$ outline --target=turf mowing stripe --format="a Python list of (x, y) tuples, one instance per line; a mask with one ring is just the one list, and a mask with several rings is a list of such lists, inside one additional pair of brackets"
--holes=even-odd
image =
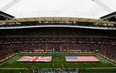
[(6, 70), (4, 69), (8, 70), (7, 69), (11, 70), (18, 69), (16, 70), (25, 69), (29, 69), (27, 68), (0, 68), (0, 69), (4, 70), (2, 69)]
[[(98, 68), (81, 68), (84, 69), (116, 69), (116, 67), (100, 67)], [(0, 68), (1, 69), (30, 69), (28, 68)]]
[(83, 68), (86, 69), (116, 69), (116, 67), (99, 67), (95, 68), (93, 67), (91, 68)]
[[(116, 64), (112, 62), (107, 59), (106, 59), (101, 56), (97, 54), (96, 55), (100, 60), (105, 62), (105, 63), (109, 63), (108, 62), (115, 66), (116, 66)], [(101, 59), (102, 59), (103, 60), (101, 60)]]

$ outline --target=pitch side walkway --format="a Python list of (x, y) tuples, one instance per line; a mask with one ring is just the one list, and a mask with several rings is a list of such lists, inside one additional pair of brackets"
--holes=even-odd
[[(97, 68), (83, 68), (86, 69), (116, 69), (116, 67), (99, 67)], [(23, 69), (30, 69), (28, 68), (0, 68), (1, 69), (5, 69), (3, 70), (8, 69), (18, 69), (16, 70)]]

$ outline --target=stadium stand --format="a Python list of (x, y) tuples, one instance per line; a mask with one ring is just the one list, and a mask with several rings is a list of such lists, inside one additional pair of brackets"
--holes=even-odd
[(14, 18), (15, 17), (2, 11), (0, 11), (0, 20), (10, 20)]
[(105, 15), (101, 17), (99, 17), (103, 20), (109, 21), (113, 21), (116, 22), (116, 12), (112, 12), (112, 13)]
[[(105, 58), (109, 60), (113, 63), (116, 63), (116, 53), (115, 55), (116, 49), (116, 36), (115, 32), (116, 28), (116, 23), (114, 22), (110, 22), (98, 20), (90, 19), (82, 19), (74, 18), (56, 18), (57, 21), (55, 21), (55, 17), (53, 21), (46, 21), (50, 19), (51, 18), (43, 18), (45, 19), (40, 21), (41, 18), (21, 18), (23, 19), (18, 19), (3, 21), (2, 19), (0, 22), (0, 62), (3, 62), (14, 56), (18, 54), (25, 54), (23, 53), (30, 54), (83, 54), (87, 53), (90, 54), (94, 53)], [(76, 72), (81, 73), (81, 70), (83, 71), (85, 70), (83, 70), (79, 68), (64, 68), (65, 64), (61, 64), (61, 68), (55, 68), (53, 64), (52, 68), (46, 68), (48, 69), (40, 68), (32, 68), (30, 69), (34, 72), (32, 73), (39, 73), (39, 72), (43, 73), (47, 72), (60, 73), (62, 72), (65, 73), (69, 72), (78, 73)], [(57, 58), (58, 61), (60, 57), (60, 56), (56, 56)], [(25, 70), (21, 70), (20, 72), (24, 71)], [(34, 21), (37, 19), (38, 19), (38, 21)], [(65, 21), (67, 19), (70, 21)]]
[[(113, 56), (116, 56), (115, 51), (116, 53), (116, 46), (115, 31), (99, 30), (87, 29), (65, 28), (30, 28), (28, 29), (23, 29), (5, 30), (1, 30), (0, 32), (1, 38), (0, 45), (2, 45), (0, 51), (1, 52), (0, 55), (1, 59), (2, 59), (11, 55), (14, 53), (22, 52), (23, 53), (53, 53), (57, 52), (68, 53), (77, 53), (92, 52), (96, 52), (102, 54), (107, 57), (111, 59), (116, 60), (116, 58)], [(95, 33), (98, 32), (100, 33)], [(4, 31), (4, 35), (3, 33)], [(62, 32), (64, 33), (61, 33)]]

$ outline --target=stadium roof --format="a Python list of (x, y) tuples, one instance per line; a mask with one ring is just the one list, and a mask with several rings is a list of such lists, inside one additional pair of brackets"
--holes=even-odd
[[(70, 17), (87, 18), (98, 18), (105, 15), (111, 13), (108, 10), (109, 9), (110, 9), (112, 14), (112, 12), (116, 11), (116, 0), (0, 0), (0, 10), (12, 15), (16, 17), (17, 18), (35, 17)], [(95, 1), (99, 1), (100, 2), (95, 2)]]
[[(41, 17), (37, 18), (21, 18), (13, 20), (13, 21), (11, 19), (11, 22), (16, 21), (17, 23), (17, 21), (20, 22), (30, 22), (43, 21), (58, 21), (71, 22), (89, 22), (98, 23), (102, 23), (107, 24), (105, 23), (110, 24), (116, 24), (116, 22), (113, 22), (103, 21), (99, 19), (95, 19), (81, 18), (71, 18), (67, 17), (69, 18), (63, 17), (49, 17), (43, 18), (45, 17)], [(8, 22), (7, 20), (6, 22)], [(10, 20), (9, 21), (10, 23)]]
[(100, 19), (95, 19), (81, 18), (76, 18), (62, 17), (39, 17), (37, 18), (19, 18), (12, 20), (0, 21), (0, 23), (11, 23), (15, 22), (13, 23), (20, 22), (39, 22), (43, 21), (48, 22), (46, 21), (50, 22), (48, 21), (52, 22), (54, 21), (58, 21), (61, 22), (59, 21), (66, 22), (89, 22), (96, 23), (109, 24), (116, 24), (116, 22), (113, 22), (103, 21)]

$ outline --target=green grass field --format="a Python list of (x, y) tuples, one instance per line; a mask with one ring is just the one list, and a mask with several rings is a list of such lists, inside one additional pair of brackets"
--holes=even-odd
[[(68, 68), (79, 68), (84, 69), (85, 72), (89, 72), (90, 69), (93, 69), (90, 71), (101, 71), (99, 72), (106, 70), (104, 71), (109, 71), (116, 72), (116, 64), (115, 64), (108, 60), (103, 58), (104, 57), (99, 56), (95, 54), (56, 54), (58, 55), (54, 54), (19, 54), (2, 63), (0, 63), (0, 71), (3, 73), (5, 73), (6, 70), (6, 73), (7, 73), (8, 70), (8, 73), (10, 69), (11, 73), (12, 73), (12, 71), (14, 68), (16, 72), (17, 71), (21, 69), (25, 69), (36, 68), (54, 68), (52, 67), (57, 68), (63, 68), (61, 67)], [(98, 63), (69, 63), (65, 61), (65, 57), (63, 56), (75, 56), (73, 55), (77, 56), (81, 55), (86, 56), (91, 55), (89, 56), (94, 56), (100, 60), (100, 62)], [(18, 59), (22, 57), (23, 56), (51, 56), (53, 57), (52, 62), (48, 63), (41, 63), (43, 62), (36, 63), (26, 62), (28, 63), (24, 62), (17, 62)], [(57, 59), (56, 57), (57, 55), (60, 56), (60, 59)]]

